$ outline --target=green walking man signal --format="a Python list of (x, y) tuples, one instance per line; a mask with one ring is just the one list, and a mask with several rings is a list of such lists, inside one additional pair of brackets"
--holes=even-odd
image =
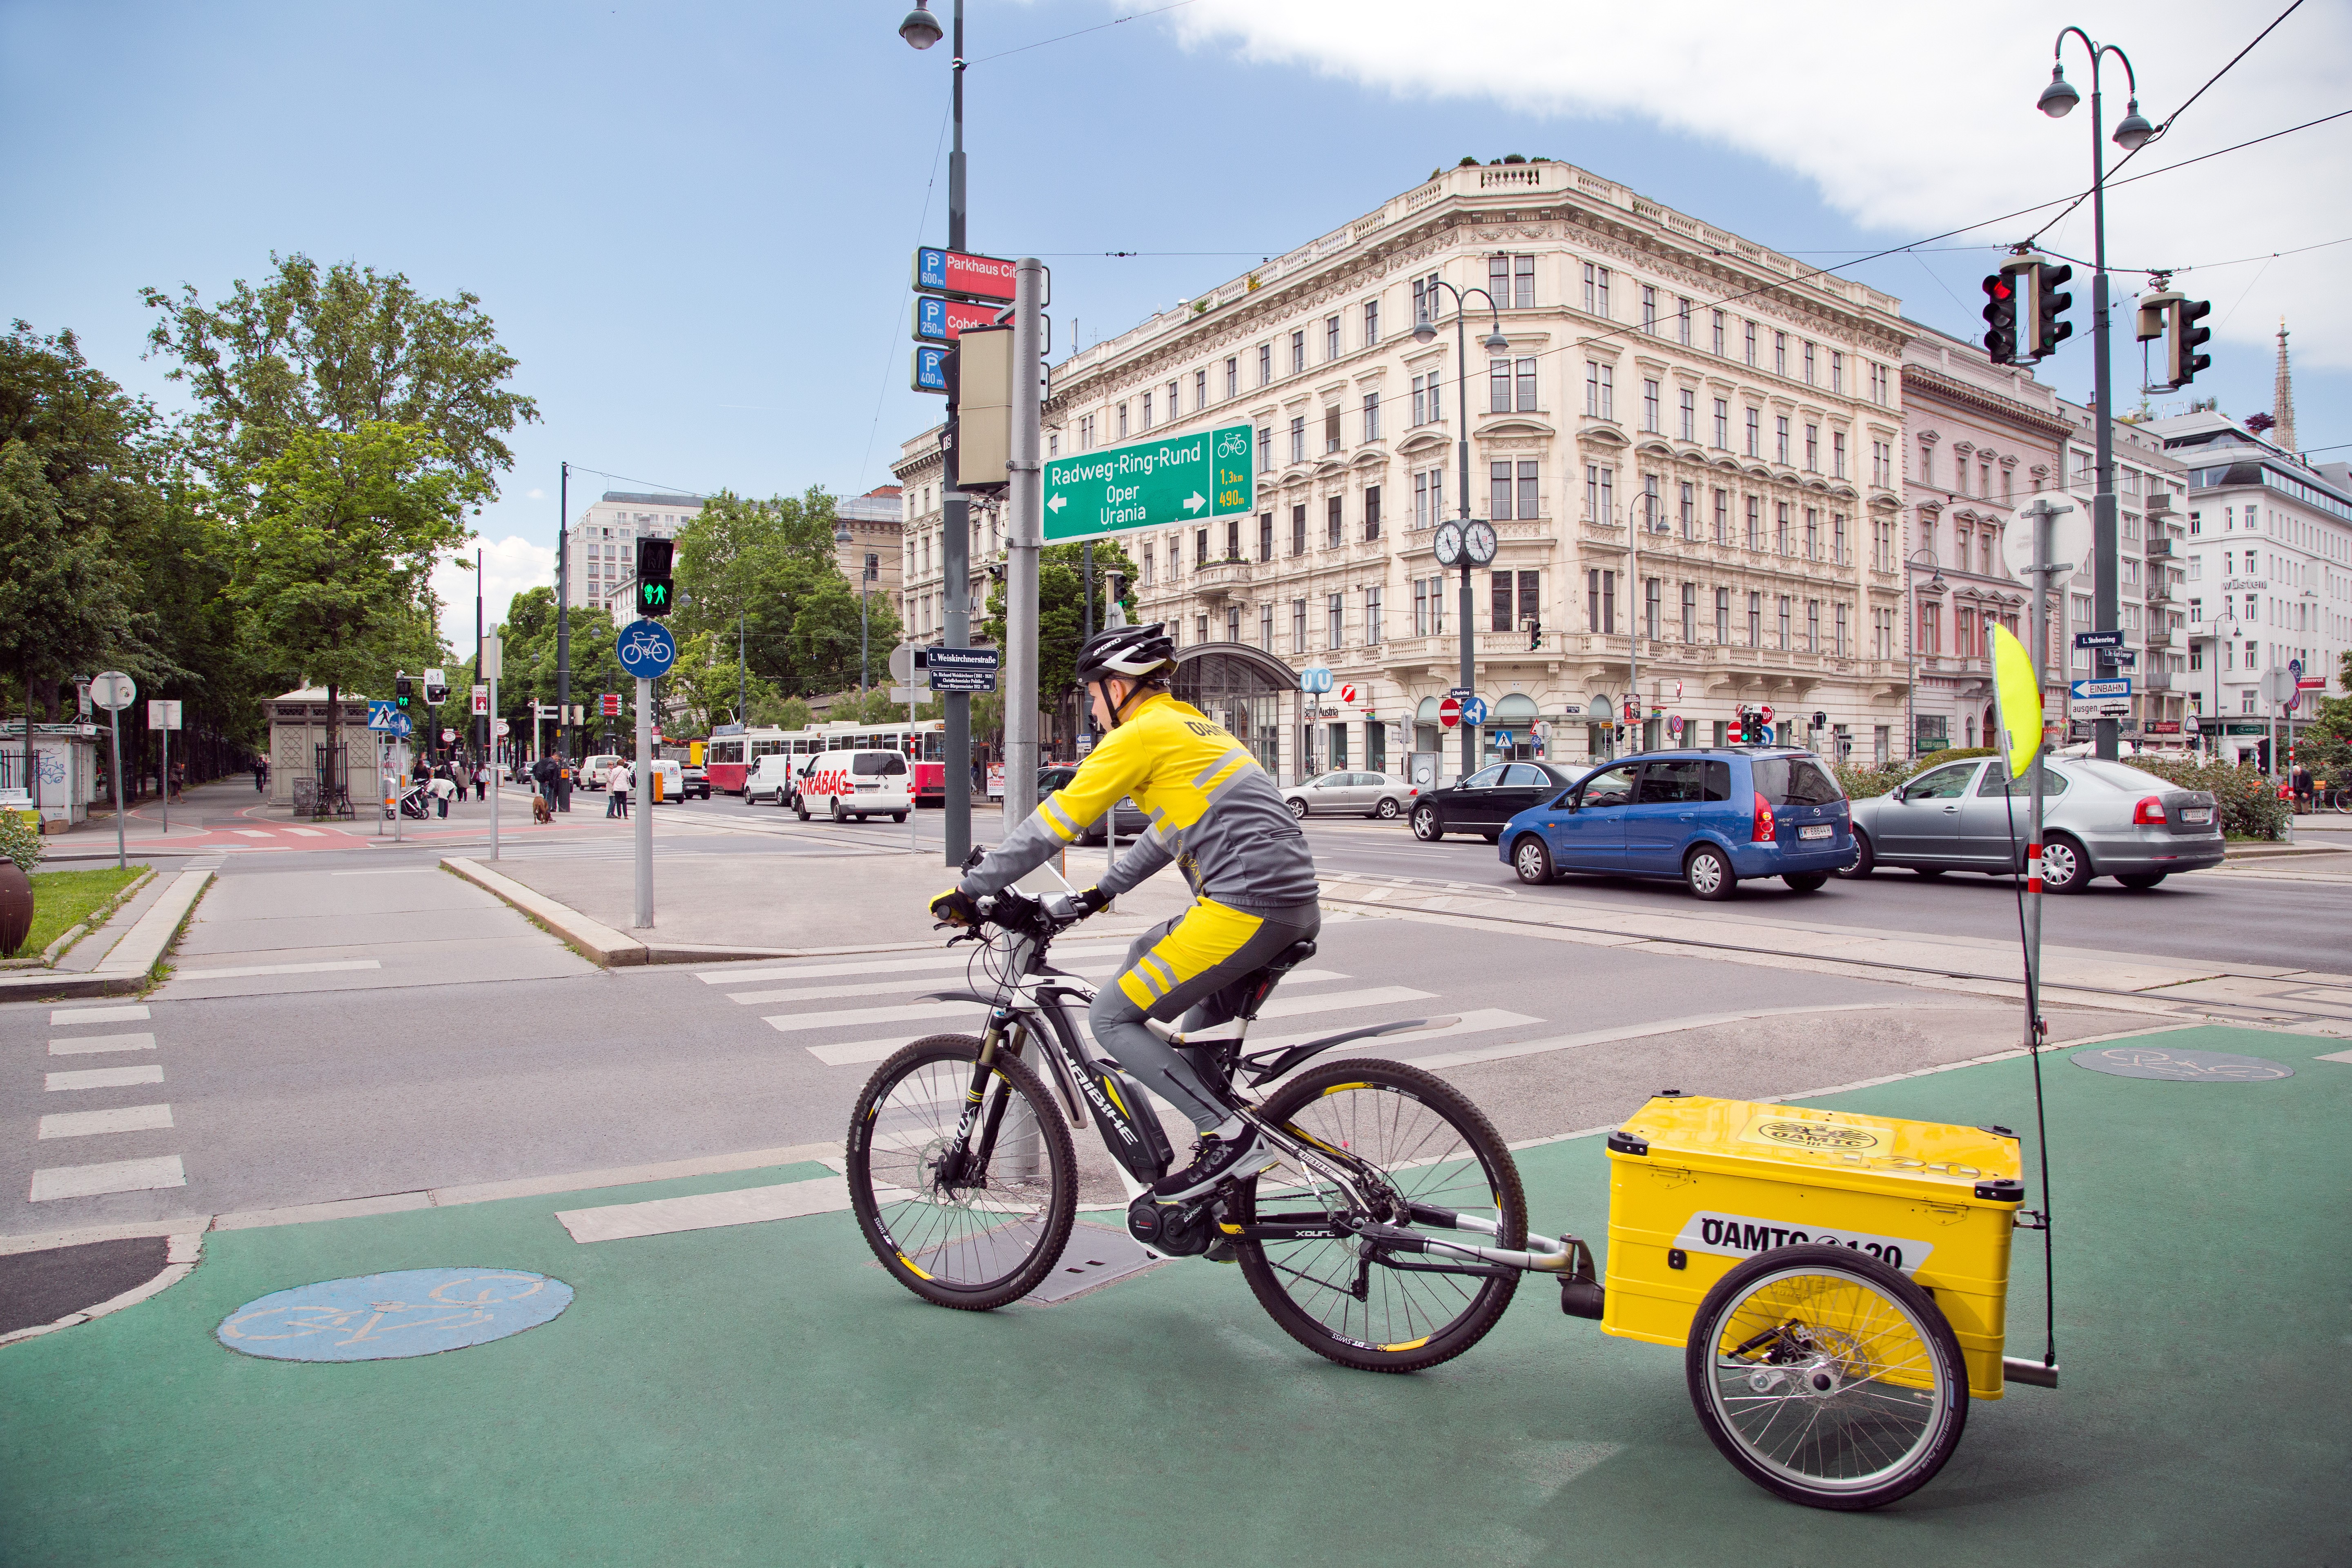
[(643, 617), (664, 617), (671, 613), (674, 596), (671, 577), (674, 543), (668, 540), (641, 536), (636, 542), (636, 613)]

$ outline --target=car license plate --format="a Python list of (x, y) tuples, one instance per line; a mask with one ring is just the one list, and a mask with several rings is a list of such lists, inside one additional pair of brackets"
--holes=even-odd
[(1829, 824), (1801, 826), (1798, 837), (1802, 840), (1817, 840), (1829, 838), (1832, 835), (1832, 829)]
[(2209, 807), (2192, 807), (2184, 809), (2181, 814), (2181, 819), (2184, 824), (2209, 825), (2212, 819), (2212, 810)]

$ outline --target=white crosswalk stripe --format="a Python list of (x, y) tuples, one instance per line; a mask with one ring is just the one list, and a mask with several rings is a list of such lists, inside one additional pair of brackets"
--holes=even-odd
[[(31, 1174), (27, 1201), (44, 1203), (187, 1185), (186, 1171), (179, 1154), (164, 1154), (35, 1169)], [(110, 1106), (44, 1114), (37, 1120), (36, 1142), (132, 1137), (176, 1128), (173, 1106), (166, 1102)], [(43, 1091), (72, 1095), (163, 1083), (164, 1067), (152, 1060), (130, 1065), (45, 1072)], [(152, 1031), (80, 1035), (59, 1034), (47, 1040), (47, 1055), (55, 1058), (156, 1050), (156, 1037)], [(147, 1020), (151, 1011), (144, 1005), (53, 1009), (48, 1019), (53, 1029)]]

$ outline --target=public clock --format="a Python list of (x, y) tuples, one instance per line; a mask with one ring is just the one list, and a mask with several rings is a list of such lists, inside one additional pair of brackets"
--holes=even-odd
[(1467, 525), (1465, 541), (1468, 558), (1473, 566), (1485, 567), (1495, 559), (1497, 548), (1497, 536), (1491, 523), (1484, 521), (1474, 521)]
[(1451, 569), (1462, 562), (1465, 542), (1463, 528), (1456, 523), (1449, 521), (1440, 525), (1435, 532), (1433, 542), (1434, 554), (1439, 564)]

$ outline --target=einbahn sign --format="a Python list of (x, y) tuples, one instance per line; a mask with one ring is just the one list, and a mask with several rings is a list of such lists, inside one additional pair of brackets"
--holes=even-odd
[(1044, 536), (1048, 542), (1092, 538), (1136, 530), (1245, 513), (1253, 509), (1255, 494), (1252, 429), (1244, 425), (1175, 436), (1045, 462)]

